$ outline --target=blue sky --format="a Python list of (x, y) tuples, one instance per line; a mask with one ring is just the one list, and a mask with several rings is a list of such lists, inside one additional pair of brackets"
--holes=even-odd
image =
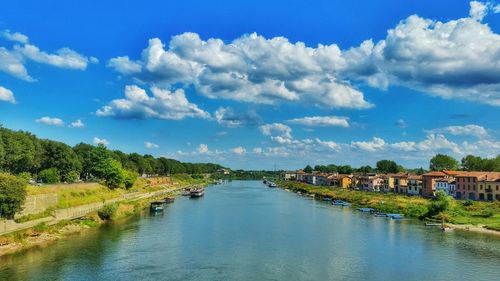
[(500, 16), (497, 2), (441, 1), (376, 1), (218, 1), (216, 5), (201, 1), (124, 1), (119, 5), (109, 1), (52, 1), (50, 5), (36, 1), (11, 1), (4, 3), (0, 20), (0, 121), (5, 127), (30, 131), (41, 137), (63, 141), (69, 144), (105, 142), (109, 148), (169, 157), (185, 161), (217, 162), (232, 168), (259, 169), (289, 169), (302, 167), (306, 164), (329, 164), (373, 165), (379, 159), (393, 159), (408, 167), (427, 167), (429, 158), (436, 153), (446, 153), (460, 158), (470, 153), (490, 158), (500, 153)]

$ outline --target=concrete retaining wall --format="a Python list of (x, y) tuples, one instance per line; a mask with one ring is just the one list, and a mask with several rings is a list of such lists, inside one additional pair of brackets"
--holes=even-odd
[(8, 220), (0, 221), (0, 235), (31, 228), (41, 223), (45, 223), (49, 225), (55, 224), (62, 220), (69, 220), (82, 217), (90, 213), (95, 212), (102, 208), (106, 204), (129, 200), (140, 200), (163, 195), (184, 188), (182, 187), (172, 189), (166, 189), (148, 193), (138, 193), (138, 192), (126, 194), (120, 197), (108, 200), (104, 202), (99, 202), (75, 207), (55, 210), (53, 217), (47, 217), (23, 223), (17, 223), (12, 220)]
[(58, 198), (57, 194), (42, 194), (38, 195), (33, 195), (27, 196), (25, 202), (23, 206), (23, 210), (15, 216), (18, 217), (30, 214), (35, 214), (42, 213), (46, 210), (51, 207), (55, 207), (58, 202)]

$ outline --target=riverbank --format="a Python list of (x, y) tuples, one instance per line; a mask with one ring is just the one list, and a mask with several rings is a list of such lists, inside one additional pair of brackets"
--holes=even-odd
[[(427, 217), (428, 209), (433, 200), (417, 196), (412, 196), (390, 193), (380, 193), (341, 189), (343, 188), (314, 186), (303, 183), (288, 181), (278, 181), (278, 186), (285, 189), (306, 194), (312, 194), (316, 197), (321, 198), (329, 198), (342, 200), (351, 203), (354, 208), (361, 207), (366, 207), (373, 208), (385, 213), (401, 213), (408, 217), (423, 220), (432, 220), (437, 218)], [(459, 230), (500, 235), (500, 202), (479, 202), (452, 200), (449, 208), (443, 215), (446, 221), (446, 225), (452, 228)]]
[[(199, 184), (208, 184), (207, 180), (198, 180), (181, 177), (167, 184), (164, 182), (139, 180), (130, 192), (133, 196), (128, 199), (118, 200), (120, 198), (112, 197), (110, 202), (117, 207), (110, 221), (102, 220), (98, 214), (98, 210), (88, 213), (78, 218), (67, 220), (61, 220), (54, 224), (42, 222), (30, 228), (14, 232), (0, 236), (0, 256), (21, 252), (29, 249), (47, 246), (70, 235), (76, 234), (91, 228), (95, 228), (107, 223), (112, 223), (113, 221), (126, 219), (141, 212), (149, 207), (149, 202), (168, 196), (173, 195), (186, 187)], [(94, 199), (98, 199), (107, 195), (91, 193), (87, 195)], [(38, 215), (29, 215), (20, 218), (27, 219), (25, 218), (40, 219)], [(80, 195), (83, 200), (76, 202), (88, 202), (89, 198)], [(79, 204), (75, 207), (84, 208), (88, 205)], [(78, 191), (73, 190), (72, 193), (79, 194)], [(94, 202), (87, 206), (97, 204)], [(117, 191), (120, 194), (124, 191)]]

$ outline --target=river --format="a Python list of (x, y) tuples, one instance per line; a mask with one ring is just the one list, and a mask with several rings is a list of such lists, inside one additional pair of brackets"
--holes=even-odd
[(500, 239), (495, 236), (456, 231), (444, 233), (436, 229), (426, 229), (421, 223), (411, 220), (396, 221), (372, 216), (329, 204), (280, 189), (271, 189), (257, 181), (234, 181), (228, 184), (208, 187), (205, 196), (199, 199), (178, 197), (175, 203), (167, 206), (163, 214), (154, 216), (144, 213), (122, 223), (114, 223), (63, 239), (50, 246), (0, 258), (0, 280), (385, 280), (497, 280), (500, 275)]

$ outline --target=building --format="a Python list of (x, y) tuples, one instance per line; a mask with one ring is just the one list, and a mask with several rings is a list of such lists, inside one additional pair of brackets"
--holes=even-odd
[(382, 192), (393, 192), (394, 190), (394, 177), (391, 175), (393, 174), (386, 174), (381, 176), (383, 180), (383, 181), (381, 189)]
[(408, 178), (408, 185), (407, 194), (412, 195), (421, 195), (422, 193), (422, 176), (413, 175), (409, 175)]
[(314, 174), (305, 174), (304, 179), (306, 183), (318, 186), (325, 186), (329, 185), (329, 180), (327, 179), (327, 175), (321, 174), (316, 174), (312, 173)]
[(392, 176), (394, 179), (394, 192), (396, 193), (407, 194), (408, 192), (408, 174), (406, 173), (399, 173)]
[(443, 178), (441, 179), (436, 179), (434, 183), (434, 189), (435, 191), (439, 191), (439, 190), (443, 191), (448, 195), (454, 197), (455, 197), (456, 183), (455, 185), (456, 182), (454, 178)]
[(375, 174), (363, 174), (358, 176), (357, 177), (357, 187), (362, 190), (371, 191), (380, 191), (384, 184), (384, 178)]
[(230, 173), (230, 169), (220, 168), (222, 169), (218, 169), (217, 172), (220, 174), (225, 175), (229, 175)]
[(478, 182), (478, 199), (480, 200), (493, 201), (500, 201), (500, 176), (490, 175), (491, 176), (487, 176), (482, 180)]
[[(456, 198), (459, 199), (482, 200), (487, 200), (489, 194), (491, 194), (491, 198), (494, 199), (493, 188), (490, 192), (486, 192), (489, 183), (490, 187), (495, 186), (492, 182), (496, 182), (497, 178), (500, 177), (500, 172), (482, 172), (472, 171), (470, 172), (460, 172), (456, 177)], [(478, 186), (479, 181), (482, 183)]]
[(460, 172), (456, 171), (445, 170), (443, 171), (433, 171), (422, 175), (422, 195), (425, 196), (434, 196), (435, 194), (435, 182), (437, 179), (448, 178), (453, 178)]
[(328, 176), (329, 184), (330, 186), (334, 186), (344, 188), (350, 188), (352, 184), (352, 175), (340, 174), (335, 174)]

